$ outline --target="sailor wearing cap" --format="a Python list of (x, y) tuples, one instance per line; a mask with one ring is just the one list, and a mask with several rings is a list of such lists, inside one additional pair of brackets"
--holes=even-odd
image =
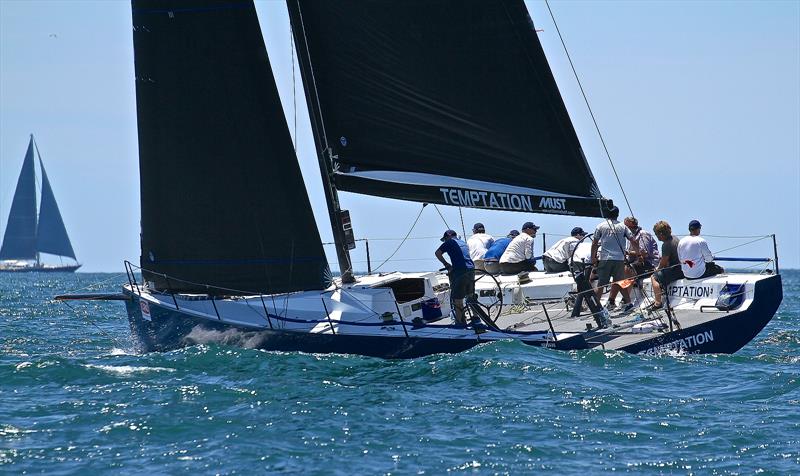
[(540, 227), (531, 222), (527, 222), (522, 225), (522, 233), (513, 239), (499, 260), (500, 266), (500, 270), (502, 274), (516, 274), (525, 271), (533, 271), (537, 270), (533, 253), (533, 244), (537, 231)]
[(574, 227), (571, 232), (571, 236), (562, 239), (557, 242), (544, 253), (542, 259), (546, 273), (556, 273), (568, 271), (569, 267), (568, 261), (579, 241), (587, 235), (581, 227)]
[(487, 273), (494, 274), (500, 274), (500, 268), (499, 261), (505, 251), (513, 239), (519, 236), (520, 232), (517, 230), (511, 230), (507, 236), (507, 237), (498, 239), (489, 247), (484, 256), (484, 269)]
[(485, 226), (481, 223), (476, 223), (473, 227), (473, 234), (467, 241), (470, 256), (477, 270), (485, 270), (484, 265), (484, 257), (487, 250), (492, 245), (494, 241), (493, 237), (485, 232)]
[[(448, 276), (450, 281), (451, 297), (453, 304), (456, 324), (467, 325), (464, 311), (464, 297), (471, 297), (474, 293), (474, 264), (470, 257), (468, 245), (458, 237), (456, 232), (452, 230), (447, 230), (441, 239), (442, 245), (436, 250), (435, 255), (448, 271)], [(451, 260), (449, 264), (444, 258), (445, 252)]]
[[(628, 248), (630, 242), (630, 249), (638, 253), (639, 245), (628, 228), (618, 221), (619, 213), (618, 207), (614, 206), (607, 213), (606, 218), (595, 228), (592, 245), (592, 259), (597, 271), (598, 281), (596, 291), (596, 296), (599, 301), (607, 284), (613, 278), (614, 282), (611, 286), (618, 287), (618, 282), (625, 280), (625, 259)], [(624, 303), (623, 310), (629, 311), (634, 308), (630, 298), (630, 291), (626, 288), (621, 288)], [(609, 309), (616, 309), (616, 304), (609, 303)]]
[(681, 238), (678, 245), (678, 256), (684, 276), (689, 279), (698, 279), (716, 275), (724, 272), (723, 268), (717, 265), (713, 261), (714, 258), (705, 239), (699, 236), (702, 226), (698, 220), (691, 220), (688, 226), (690, 235)]

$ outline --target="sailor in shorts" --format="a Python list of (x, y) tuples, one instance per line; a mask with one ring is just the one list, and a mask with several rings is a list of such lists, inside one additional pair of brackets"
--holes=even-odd
[[(608, 213), (605, 220), (598, 225), (593, 233), (592, 252), (592, 262), (596, 266), (598, 281), (595, 291), (598, 301), (602, 296), (604, 287), (608, 284), (612, 277), (616, 283), (625, 279), (625, 267), (626, 243), (630, 243), (631, 249), (638, 252), (638, 243), (629, 229), (622, 223), (618, 221), (619, 211), (618, 207), (613, 207)], [(628, 311), (634, 306), (631, 302), (629, 290), (621, 287), (623, 298), (623, 312)]]
[[(475, 292), (474, 285), (475, 270), (473, 261), (471, 260), (468, 245), (457, 237), (457, 233), (452, 230), (447, 230), (441, 239), (442, 245), (436, 250), (435, 255), (448, 271), (456, 324), (467, 325), (464, 309), (464, 298), (472, 299)], [(451, 260), (449, 264), (444, 258), (445, 252)]]

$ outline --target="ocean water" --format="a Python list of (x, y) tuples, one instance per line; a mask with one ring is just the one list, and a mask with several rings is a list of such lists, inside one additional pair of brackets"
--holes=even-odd
[(77, 302), (67, 305), (50, 301), (53, 295), (89, 286), (92, 291), (117, 291), (125, 276), (106, 274), (0, 276), (0, 473), (9, 474), (280, 474), (526, 474), (546, 472), (557, 474), (633, 473), (638, 474), (800, 474), (800, 271), (784, 272), (784, 302), (774, 319), (751, 344), (735, 355), (680, 355), (649, 357), (599, 351), (561, 352), (506, 342), (487, 344), (457, 355), (438, 355), (401, 362), (354, 356), (278, 353), (211, 345), (158, 354), (134, 355), (123, 304), (111, 302)]

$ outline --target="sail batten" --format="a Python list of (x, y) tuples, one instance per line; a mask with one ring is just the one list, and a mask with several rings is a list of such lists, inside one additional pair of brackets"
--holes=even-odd
[[(307, 89), (308, 102), (315, 107), (335, 160), (337, 189), (375, 195), (375, 182), (357, 174), (371, 171), (416, 173), (495, 183), (584, 198), (563, 213), (599, 216), (612, 204), (600, 194), (527, 11), (522, 0), (408, 0), (400, 2), (373, 0), (288, 0), (294, 30), (303, 32), (303, 48), (297, 52), (313, 73), (314, 90)], [(425, 184), (383, 182), (389, 197), (425, 202), (430, 195)]]
[(253, 2), (202, 0), (133, 0), (133, 13), (141, 195), (141, 263), (145, 279), (159, 288), (176, 291), (227, 294), (229, 289), (247, 293), (273, 293), (326, 288), (329, 270), (282, 109)]
[(31, 136), (20, 174), (18, 179), (0, 252), (0, 260), (29, 260), (37, 258), (36, 239), (36, 223), (37, 219), (34, 147), (33, 135)]

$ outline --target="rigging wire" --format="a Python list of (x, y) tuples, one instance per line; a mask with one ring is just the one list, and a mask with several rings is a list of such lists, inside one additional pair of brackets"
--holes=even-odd
[(462, 209), (462, 207), (458, 207), (460, 218), (462, 229), (462, 235), (465, 239), (466, 238), (466, 234), (464, 220)]
[(292, 27), (290, 22), (290, 46), (292, 66), (292, 75), (293, 97), (293, 138), (292, 136), (295, 155), (297, 152), (298, 145), (297, 132), (297, 113), (296, 90), (295, 52), (294, 37)]
[(450, 227), (443, 215), (436, 204), (433, 204), (434, 207), (437, 212), (443, 221), (448, 230)]
[(80, 313), (72, 306), (66, 301), (61, 302), (66, 306), (78, 317), (82, 319), (87, 322), (93, 326), (103, 335), (109, 339), (113, 341), (117, 348), (124, 349), (125, 347), (114, 337), (101, 328), (100, 326), (87, 316)]
[(382, 263), (373, 269), (373, 272), (375, 272), (392, 259), (394, 255), (398, 252), (405, 242), (410, 235), (414, 228), (417, 224), (420, 218), (422, 213), (427, 205), (426, 203), (423, 203), (421, 208), (418, 214), (405, 237), (400, 243), (391, 255), (385, 259)]
[(548, 0), (544, 0), (559, 37), (560, 41), (565, 52), (575, 78), (578, 84), (585, 103), (589, 111), (596, 130), (600, 139), (605, 152), (615, 176), (627, 206), (632, 216), (635, 216), (625, 191), (611, 157), (605, 141), (587, 97), (572, 60), (558, 26)]

